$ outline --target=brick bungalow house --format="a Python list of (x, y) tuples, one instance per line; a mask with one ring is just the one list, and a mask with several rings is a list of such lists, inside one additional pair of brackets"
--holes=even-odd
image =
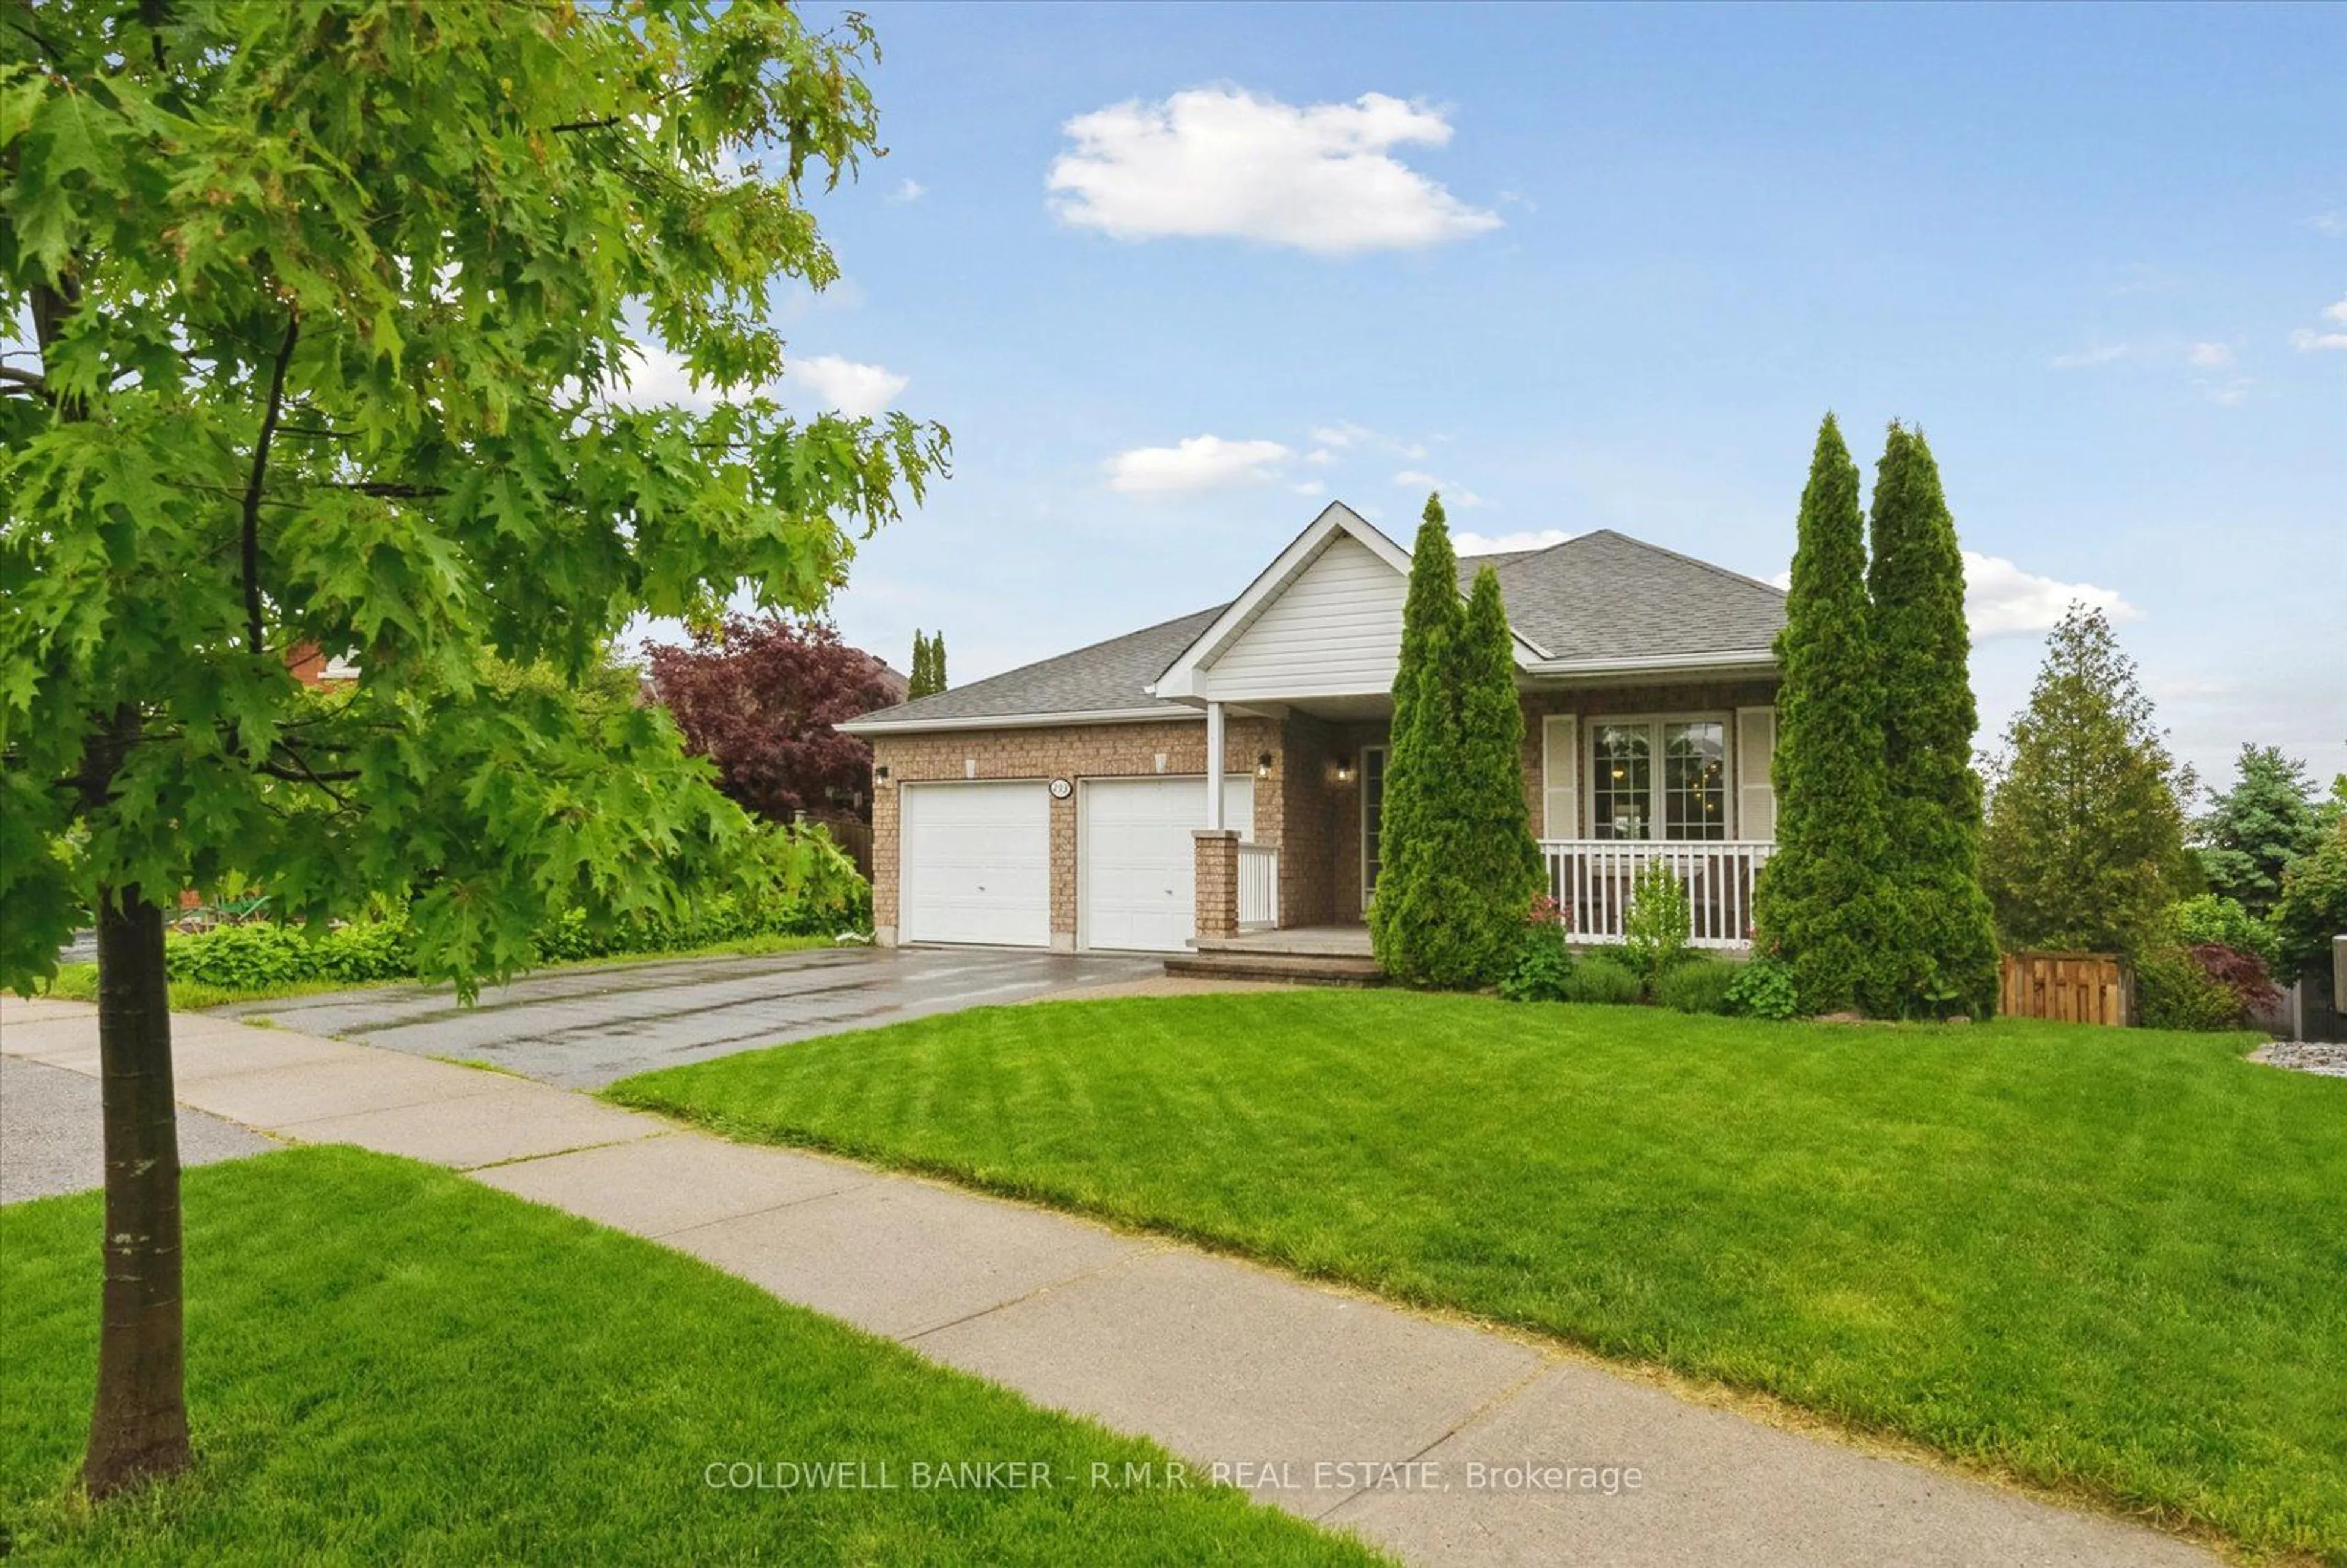
[[(1378, 813), (1409, 553), (1339, 502), (1329, 506), (1232, 601), (840, 725), (873, 744), (875, 917), (881, 942), (1169, 952), (1245, 944), (1251, 933), (1315, 931), (1356, 942), (1378, 875)], [(1462, 560), (1461, 591), (1482, 564), (1497, 569), (1513, 631), (1525, 724), (1522, 784), (1554, 893), (1582, 941), (1618, 940), (1630, 877), (1652, 858), (1670, 859), (1689, 886), (1696, 941), (1727, 949), (1747, 942), (1752, 877), (1773, 848), (1774, 804), (1769, 775), (1784, 595), (1769, 585), (1607, 530), (1543, 549)]]

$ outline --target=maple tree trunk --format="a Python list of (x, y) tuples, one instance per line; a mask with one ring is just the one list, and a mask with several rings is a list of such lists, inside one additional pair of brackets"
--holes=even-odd
[(97, 913), (105, 1189), (104, 1276), (97, 1393), (83, 1475), (88, 1495), (97, 1500), (142, 1481), (183, 1471), (192, 1464), (184, 1398), (180, 1178), (173, 1090), (163, 912), (135, 887), (103, 890)]

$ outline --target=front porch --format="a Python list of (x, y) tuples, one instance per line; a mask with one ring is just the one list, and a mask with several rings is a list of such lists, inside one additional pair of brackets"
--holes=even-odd
[(1199, 937), (1194, 947), (1201, 953), (1242, 953), (1262, 956), (1336, 958), (1370, 958), (1371, 943), (1367, 924), (1335, 924), (1288, 928), (1263, 927), (1221, 937)]
[(1384, 984), (1384, 977), (1374, 958), (1367, 925), (1331, 925), (1283, 927), (1266, 927), (1216, 937), (1204, 935), (1195, 939), (1194, 954), (1168, 958), (1166, 974), (1178, 977), (1272, 980), (1299, 983), (1368, 986)]
[[(1656, 862), (1668, 865), (1687, 891), (1692, 945), (1730, 952), (1749, 947), (1756, 879), (1775, 849), (1768, 765), (1774, 723), (1766, 688), (1692, 686), (1527, 688), (1522, 782), (1547, 879), (1570, 941), (1596, 946), (1624, 941), (1636, 877)], [(1228, 759), (1232, 774), (1254, 766), (1252, 821), (1227, 828), (1209, 801), (1207, 828), (1196, 833), (1194, 950), (1288, 958), (1314, 955), (1367, 958), (1366, 907), (1377, 886), (1389, 704), (1380, 697), (1232, 704), (1233, 712), (1277, 725), (1271, 748)], [(1221, 763), (1225, 703), (1206, 703), (1208, 755)]]
[[(1558, 905), (1569, 942), (1604, 946), (1624, 941), (1635, 881), (1648, 866), (1658, 862), (1669, 865), (1688, 894), (1691, 946), (1714, 950), (1741, 950), (1751, 943), (1753, 890), (1758, 875), (1776, 847), (1771, 840), (1706, 841), (1542, 840), (1539, 845), (1547, 875), (1547, 894)], [(1284, 928), (1279, 922), (1279, 848), (1232, 840), (1229, 845), (1236, 896), (1227, 911), (1202, 907), (1195, 951), (1291, 956), (1368, 956), (1371, 948), (1366, 924), (1320, 924)], [(1208, 890), (1212, 878), (1202, 874), (1199, 886)]]

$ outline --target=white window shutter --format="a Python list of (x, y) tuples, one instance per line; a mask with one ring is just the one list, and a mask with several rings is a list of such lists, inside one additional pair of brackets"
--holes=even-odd
[(1775, 804), (1771, 771), (1775, 735), (1775, 710), (1771, 707), (1737, 709), (1737, 837), (1747, 840), (1769, 840), (1775, 837)]
[(1542, 838), (1571, 839), (1580, 837), (1577, 785), (1578, 777), (1576, 717), (1572, 714), (1550, 714), (1542, 720)]

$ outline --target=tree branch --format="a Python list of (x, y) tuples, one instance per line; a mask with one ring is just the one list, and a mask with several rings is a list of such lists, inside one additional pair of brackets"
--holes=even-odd
[(259, 572), (258, 524), (270, 450), (282, 411), (285, 379), (299, 336), (299, 312), (289, 309), (285, 331), (274, 364), (242, 506), (241, 521), (242, 569), (249, 649), (256, 657), (262, 652), (264, 633)]
[(26, 395), (36, 396), (46, 402), (56, 402), (43, 374), (0, 364), (0, 383), (11, 387), (22, 389)]
[(445, 497), (449, 493), (445, 487), (395, 482), (361, 482), (352, 483), (322, 481), (323, 487), (342, 490), (377, 497), (415, 499)]
[(294, 766), (290, 769), (272, 762), (262, 761), (256, 770), (267, 776), (291, 783), (311, 784), (320, 789), (342, 809), (350, 809), (348, 797), (333, 787), (334, 784), (354, 781), (362, 776), (356, 770), (336, 770), (323, 774), (313, 768), (300, 752), (281, 743), (278, 749), (292, 760)]

